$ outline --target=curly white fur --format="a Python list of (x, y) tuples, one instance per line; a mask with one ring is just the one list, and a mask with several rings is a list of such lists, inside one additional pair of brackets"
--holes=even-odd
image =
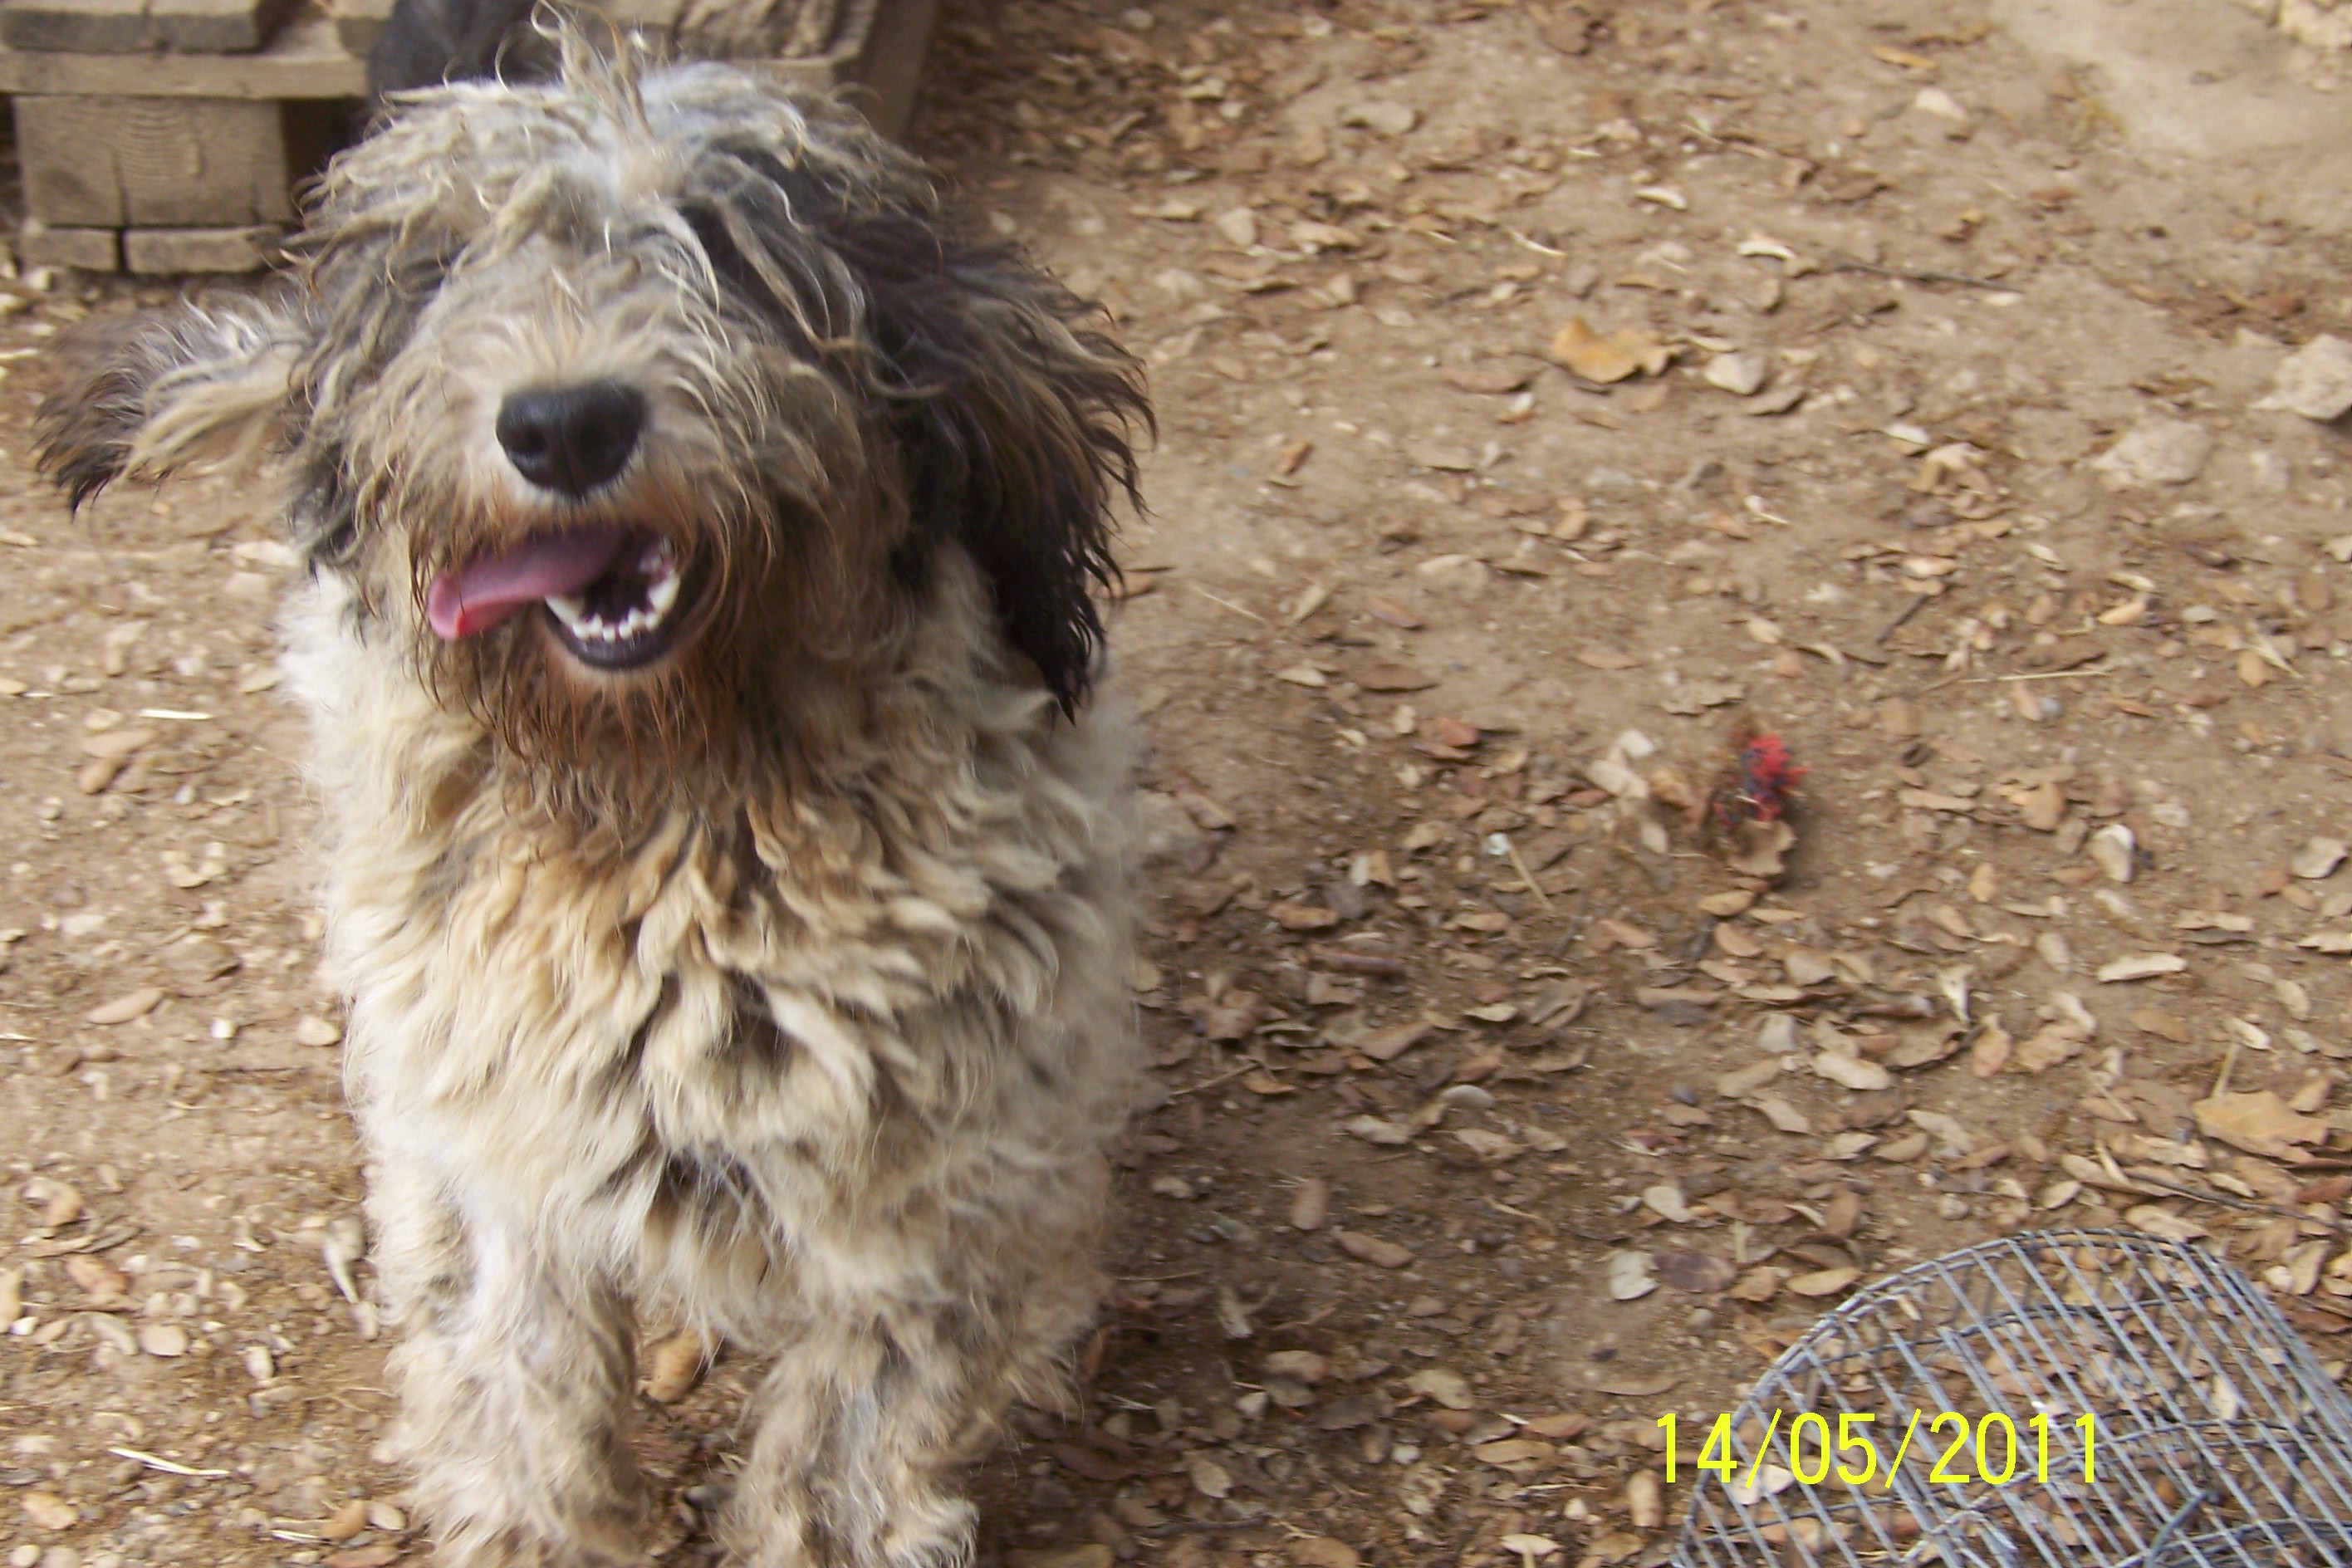
[[(1107, 508), (1134, 479), (1125, 423), (1144, 414), (1130, 361), (1092, 331), (1086, 310), (1015, 254), (965, 237), (918, 169), (861, 128), (743, 71), (596, 61), (571, 39), (561, 80), (424, 93), (323, 182), (289, 285), (137, 329), (47, 414), (45, 462), (80, 498), (127, 472), (148, 479), (275, 442), (290, 479), (289, 521), (315, 572), (294, 616), (289, 667), (314, 719), (333, 971), (349, 1001), (347, 1080), (368, 1153), (378, 1270), (402, 1329), (403, 1431), (445, 1562), (461, 1568), (593, 1568), (643, 1562), (646, 1489), (630, 1457), (636, 1307), (650, 1303), (770, 1362), (724, 1538), (761, 1568), (940, 1568), (968, 1554), (972, 1518), (953, 1480), (1013, 1397), (1050, 1395), (1058, 1361), (1094, 1310), (1106, 1161), (1138, 1064), (1124, 982), (1130, 925), (1128, 726), (1088, 696), (1101, 626), (1086, 588), (1108, 571)], [(436, 639), (421, 609), (425, 581), (564, 530), (625, 527), (661, 540), (709, 583), (694, 637), (651, 668), (612, 673), (569, 658), (544, 614)], [(507, 466), (490, 416), (516, 390), (588, 376), (642, 388), (651, 416), (625, 470), (591, 496), (541, 492)]]

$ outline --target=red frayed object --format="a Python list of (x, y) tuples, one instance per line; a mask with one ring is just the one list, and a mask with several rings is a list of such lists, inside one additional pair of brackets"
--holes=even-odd
[(1776, 733), (1761, 732), (1748, 739), (1739, 754), (1738, 784), (1718, 805), (1718, 811), (1727, 826), (1743, 821), (1771, 822), (1780, 819), (1789, 808), (1791, 795), (1809, 770), (1796, 763)]

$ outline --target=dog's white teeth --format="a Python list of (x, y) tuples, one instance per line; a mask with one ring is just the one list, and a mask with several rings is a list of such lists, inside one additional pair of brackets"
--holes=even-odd
[(654, 578), (646, 587), (647, 606), (653, 619), (656, 622), (665, 617), (676, 603), (680, 586), (679, 578), (672, 573)]
[(681, 582), (673, 551), (665, 542), (649, 544), (637, 560), (639, 601), (624, 612), (616, 605), (592, 610), (586, 594), (549, 595), (545, 601), (567, 632), (577, 643), (603, 647), (616, 647), (647, 636), (662, 625), (679, 599)]

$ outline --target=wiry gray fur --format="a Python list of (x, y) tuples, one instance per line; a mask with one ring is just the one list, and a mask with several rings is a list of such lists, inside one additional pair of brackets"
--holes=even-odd
[[(330, 172), (281, 286), (135, 328), (49, 414), (45, 461), (79, 500), (111, 480), (273, 449), (314, 578), (294, 608), (291, 670), (314, 719), (326, 833), (331, 960), (350, 1003), (346, 1071), (371, 1164), (375, 1258), (402, 1330), (403, 1433), (446, 1563), (581, 1568), (646, 1562), (645, 1488), (630, 1458), (635, 1310), (650, 1306), (770, 1360), (724, 1539), (762, 1568), (940, 1568), (967, 1555), (972, 1518), (953, 1480), (1012, 1397), (1051, 1395), (1061, 1355), (1093, 1311), (1104, 1159), (1136, 1066), (1125, 984), (1129, 916), (1126, 730), (1089, 695), (1101, 629), (1087, 586), (1108, 571), (1107, 510), (1133, 476), (1126, 424), (1143, 411), (1132, 368), (1074, 300), (1013, 253), (967, 240), (915, 166), (859, 127), (741, 70), (598, 61), (569, 39), (561, 79), (539, 86), (464, 85), (425, 93)], [(452, 643), (428, 633), (420, 603), (432, 575), (545, 532), (617, 520), (655, 531), (713, 574), (693, 637), (653, 668), (614, 676), (569, 660), (539, 616)], [(584, 500), (532, 490), (503, 467), (489, 415), (514, 387), (593, 374), (642, 389), (651, 422), (627, 470)]]

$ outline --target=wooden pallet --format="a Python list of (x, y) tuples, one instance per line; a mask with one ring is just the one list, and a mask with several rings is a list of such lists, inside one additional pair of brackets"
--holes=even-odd
[[(29, 264), (146, 273), (256, 271), (294, 216), (289, 192), (347, 139), (365, 91), (365, 57), (391, 12), (391, 0), (0, 0), (0, 91), (12, 95), (27, 218), (19, 250)], [(901, 134), (909, 116), (938, 0), (841, 0), (834, 41), (820, 52), (767, 62), (780, 77), (845, 89), (886, 134)], [(622, 0), (601, 7), (619, 21), (665, 38), (674, 37), (691, 0)]]

